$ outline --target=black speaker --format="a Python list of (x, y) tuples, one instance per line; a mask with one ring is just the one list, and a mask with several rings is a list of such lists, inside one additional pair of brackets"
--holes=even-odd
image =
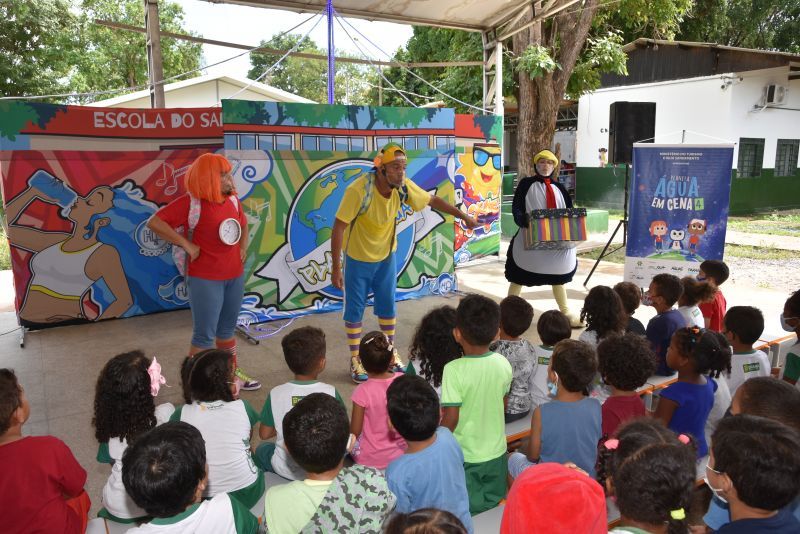
[(610, 107), (609, 146), (609, 152), (608, 159), (609, 163), (616, 164), (632, 163), (632, 143), (637, 142), (652, 142), (655, 134), (655, 124), (656, 102), (632, 102), (622, 101), (612, 103)]

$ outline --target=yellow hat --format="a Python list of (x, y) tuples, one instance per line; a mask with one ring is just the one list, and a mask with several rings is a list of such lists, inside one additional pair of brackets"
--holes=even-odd
[(555, 164), (558, 164), (559, 162), (558, 158), (551, 151), (547, 150), (542, 150), (534, 156), (533, 160), (534, 166), (539, 160), (546, 159), (551, 161)]
[(378, 167), (392, 162), (398, 159), (406, 160), (406, 154), (402, 147), (398, 143), (392, 142), (388, 142), (381, 150), (378, 156), (374, 160), (375, 166)]

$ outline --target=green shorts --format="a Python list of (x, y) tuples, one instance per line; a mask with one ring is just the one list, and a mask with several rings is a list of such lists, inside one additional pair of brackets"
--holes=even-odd
[(469, 512), (474, 515), (496, 507), (506, 497), (507, 489), (507, 458), (504, 454), (495, 459), (480, 463), (464, 463), (467, 490), (469, 499)]

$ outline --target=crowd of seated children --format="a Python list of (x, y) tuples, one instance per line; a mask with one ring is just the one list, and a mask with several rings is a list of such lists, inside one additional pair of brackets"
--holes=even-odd
[(510, 455), (508, 461), (509, 475), (516, 479), (523, 471), (540, 462), (572, 462), (594, 477), (598, 443), (601, 438), (601, 405), (597, 400), (586, 396), (587, 390), (597, 371), (597, 357), (593, 348), (584, 342), (569, 339), (556, 343), (550, 363), (548, 386), (553, 399), (535, 409), (531, 421), (531, 434), (526, 454), (515, 452)]
[(285, 447), (282, 429), (284, 416), (298, 400), (312, 393), (324, 393), (330, 395), (343, 402), (335, 387), (317, 380), (326, 366), (326, 345), (325, 334), (321, 329), (310, 326), (296, 328), (281, 339), (281, 346), (287, 365), (294, 375), (294, 380), (275, 387), (269, 393), (260, 414), (259, 436), (263, 441), (275, 437), (275, 442), (263, 442), (257, 448), (254, 456), (257, 466), (266, 471), (270, 471), (290, 480), (302, 479), (305, 474), (288, 453)]
[(708, 281), (717, 290), (712, 301), (700, 303), (700, 308), (703, 314), (705, 327), (717, 332), (721, 332), (723, 327), (723, 319), (726, 312), (727, 303), (720, 287), (729, 277), (729, 268), (722, 260), (705, 260), (700, 265), (697, 277), (698, 281)]
[(682, 285), (679, 278), (670, 274), (662, 273), (653, 277), (648, 289), (644, 296), (644, 303), (653, 307), (657, 315), (649, 321), (646, 330), (646, 337), (650, 342), (657, 359), (657, 365), (656, 374), (662, 376), (671, 376), (675, 371), (667, 365), (667, 352), (672, 340), (672, 336), (677, 330), (686, 326), (685, 320), (679, 311), (673, 308), (682, 293)]
[(793, 293), (785, 302), (783, 312), (780, 317), (782, 328), (787, 332), (792, 332), (798, 337), (798, 341), (789, 348), (785, 360), (781, 373), (782, 379), (800, 388), (800, 290)]
[(754, 345), (763, 333), (764, 327), (764, 318), (762, 313), (759, 309), (749, 306), (734, 306), (729, 309), (724, 318), (723, 333), (731, 345), (733, 352), (730, 374), (724, 375), (731, 395), (735, 395), (736, 390), (749, 378), (771, 376), (771, 366), (769, 358), (763, 351), (754, 349)]
[(626, 332), (630, 332), (645, 336), (646, 332), (644, 325), (636, 318), (632, 316), (640, 306), (642, 293), (639, 287), (635, 283), (623, 281), (616, 284), (613, 288), (620, 298), (624, 308), (628, 316), (628, 321), (626, 325)]
[(534, 316), (533, 308), (526, 300), (518, 296), (510, 295), (503, 299), (500, 304), (500, 323), (499, 340), (494, 342), (490, 346), (490, 350), (505, 356), (511, 365), (513, 375), (511, 387), (507, 397), (504, 417), (506, 423), (522, 419), (530, 413), (532, 398), (530, 389), (532, 375), (535, 365), (535, 350), (532, 344), (521, 336), (527, 331), (531, 324)]
[(409, 349), (409, 363), (406, 367), (406, 374), (422, 376), (435, 390), (438, 396), (441, 397), (441, 388), (444, 366), (452, 360), (461, 357), (462, 353), (461, 347), (455, 340), (452, 333), (455, 326), (456, 309), (451, 306), (441, 306), (430, 311), (422, 318), (415, 331)]
[(537, 322), (537, 332), (541, 341), (540, 345), (534, 346), (535, 364), (531, 376), (530, 390), (532, 401), (532, 407), (539, 406), (552, 400), (548, 388), (548, 376), (553, 349), (558, 342), (571, 337), (571, 327), (568, 316), (558, 310), (548, 310), (542, 314)]
[(594, 348), (601, 341), (610, 335), (622, 334), (627, 326), (629, 319), (618, 294), (611, 288), (607, 286), (595, 286), (589, 292), (585, 299), (580, 314), (581, 321), (585, 322), (586, 328), (579, 336), (579, 340), (588, 344)]
[(700, 281), (696, 278), (691, 276), (686, 276), (681, 279), (683, 291), (678, 301), (678, 310), (683, 316), (686, 322), (685, 326), (697, 326), (705, 329), (705, 320), (698, 304), (713, 301), (718, 290), (710, 281)]

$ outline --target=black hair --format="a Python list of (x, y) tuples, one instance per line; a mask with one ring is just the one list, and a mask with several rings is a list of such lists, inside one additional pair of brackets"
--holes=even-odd
[(399, 513), (393, 515), (385, 527), (384, 534), (467, 534), (467, 531), (460, 519), (448, 511), (432, 508), (422, 508), (407, 514)]
[(0, 435), (5, 434), (10, 428), (12, 415), (22, 404), (22, 391), (15, 373), (12, 369), (4, 368), (0, 370)]
[(656, 286), (658, 293), (664, 300), (666, 305), (671, 307), (678, 301), (682, 294), (683, 288), (681, 281), (677, 276), (666, 273), (662, 273), (653, 277), (652, 282)]
[(616, 284), (613, 289), (620, 298), (627, 315), (632, 315), (641, 303), (641, 289), (635, 283), (624, 281)]
[(559, 383), (569, 392), (580, 392), (585, 390), (593, 380), (597, 371), (597, 356), (593, 347), (581, 341), (568, 339), (558, 342), (555, 346), (551, 358), (552, 369), (558, 376)]
[(712, 301), (718, 290), (716, 286), (706, 281), (698, 281), (695, 277), (687, 276), (681, 279), (683, 291), (681, 296), (679, 302), (687, 306), (693, 306), (701, 302), (707, 302)]
[(732, 350), (728, 341), (721, 333), (696, 327), (685, 327), (675, 331), (673, 338), (677, 340), (678, 348), (682, 355), (689, 358), (693, 363), (694, 368), (697, 373), (718, 378), (722, 372), (731, 373)]
[(495, 301), (484, 296), (476, 294), (468, 294), (460, 301), (456, 311), (456, 326), (464, 340), (471, 345), (480, 346), (488, 346), (497, 336), (500, 323), (500, 307)]
[(741, 384), (737, 391), (739, 398), (739, 405), (741, 413), (775, 420), (800, 432), (800, 390), (783, 380), (769, 376), (767, 377), (754, 377)]
[(603, 483), (610, 476), (620, 514), (626, 518), (649, 525), (668, 524), (668, 533), (687, 533), (686, 521), (673, 518), (671, 512), (681, 510), (687, 515), (691, 506), (696, 474), (696, 450), (691, 439), (686, 445), (658, 420), (642, 417), (626, 422), (617, 430), (617, 448), (608, 448), (609, 443), (600, 447), (598, 475)]
[(95, 428), (95, 436), (99, 443), (107, 443), (112, 437), (127, 441), (128, 445), (132, 444), (139, 435), (154, 427), (156, 423), (154, 398), (151, 393), (151, 381), (148, 371), (151, 361), (140, 349), (116, 355), (110, 359), (103, 368), (97, 380), (92, 423)]
[(190, 404), (194, 401), (201, 402), (225, 401), (230, 402), (234, 400), (230, 385), (233, 373), (233, 359), (230, 352), (217, 349), (208, 349), (200, 352), (185, 359), (181, 370), (184, 398), (186, 404)]
[(524, 299), (515, 295), (509, 295), (500, 302), (500, 316), (502, 328), (506, 334), (512, 337), (517, 337), (521, 335), (530, 328), (534, 315), (534, 311), (531, 305)]
[(444, 366), (451, 361), (460, 357), (463, 353), (462, 349), (453, 336), (453, 330), (455, 326), (456, 310), (451, 306), (442, 306), (433, 309), (424, 316), (415, 330), (409, 351), (411, 360), (418, 362), (421, 369), (421, 374), (436, 387), (441, 386)]
[(305, 326), (296, 329), (287, 334), (281, 341), (281, 345), (286, 363), (292, 372), (296, 375), (307, 375), (315, 371), (321, 360), (326, 354), (326, 340), (324, 331), (319, 328), (311, 326)]
[(730, 479), (736, 491), (738, 499), (751, 507), (766, 510), (779, 510), (794, 500), (800, 491), (800, 457), (796, 454), (800, 446), (800, 435), (796, 430), (770, 419), (748, 415), (737, 415), (721, 419), (712, 437), (712, 448), (714, 463), (713, 470), (726, 474)]
[(438, 395), (428, 382), (421, 377), (410, 375), (402, 375), (393, 381), (386, 392), (388, 414), (392, 424), (399, 434), (407, 441), (423, 441), (434, 435), (439, 424), (440, 416), (440, 407)]
[(206, 454), (205, 443), (199, 430), (185, 422), (176, 421), (164, 423), (141, 435), (135, 443), (127, 447), (123, 455), (122, 480), (127, 493), (137, 505), (152, 517), (171, 517), (182, 512), (194, 502), (199, 485), (206, 477)]
[(800, 316), (800, 290), (793, 292), (791, 296), (787, 299), (784, 306), (789, 309), (794, 317)]
[(579, 318), (587, 324), (587, 330), (596, 332), (598, 341), (612, 333), (620, 333), (624, 331), (628, 321), (628, 315), (625, 310), (618, 294), (611, 288), (607, 286), (596, 286), (591, 289), (585, 299)]
[(723, 284), (729, 277), (729, 268), (722, 260), (705, 260), (700, 264), (699, 268), (709, 277), (713, 278), (716, 285), (718, 286)]
[(656, 370), (656, 357), (648, 340), (643, 336), (633, 333), (626, 333), (622, 335), (609, 336), (598, 344), (597, 351), (600, 374), (605, 382), (622, 391), (634, 391), (645, 384), (647, 380)]
[(342, 403), (326, 393), (313, 393), (304, 397), (285, 415), (282, 423), (285, 445), (292, 458), (306, 471), (312, 473), (320, 473), (334, 469), (344, 459), (350, 434), (347, 414)]
[(547, 346), (553, 346), (560, 341), (571, 338), (571, 326), (568, 317), (563, 313), (558, 310), (547, 310), (539, 318), (537, 322), (537, 332), (543, 344)]
[(735, 306), (728, 309), (724, 317), (724, 326), (727, 331), (731, 332), (737, 336), (740, 342), (749, 345), (754, 344), (762, 334), (764, 330), (764, 318), (762, 312), (757, 308), (750, 306)]
[(369, 373), (378, 374), (386, 372), (391, 368), (393, 357), (393, 348), (389, 341), (388, 337), (381, 331), (373, 331), (368, 333), (362, 338), (359, 348), (359, 357), (364, 368)]

